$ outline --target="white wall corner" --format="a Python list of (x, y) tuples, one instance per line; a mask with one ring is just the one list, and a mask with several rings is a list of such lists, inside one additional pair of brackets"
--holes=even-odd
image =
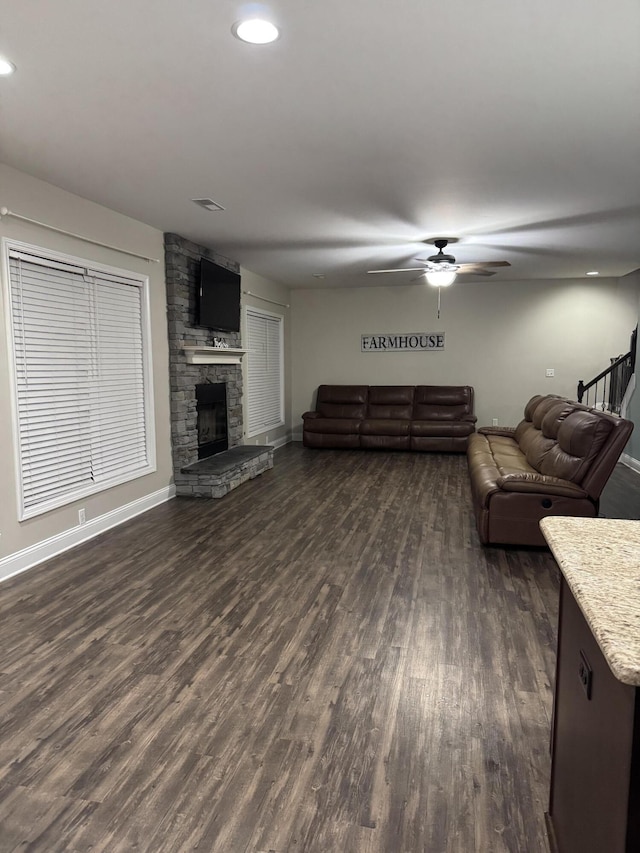
[(69, 529), (48, 539), (6, 557), (0, 560), (0, 581), (10, 578), (99, 535), (104, 532), (129, 520), (175, 497), (175, 485), (171, 485), (127, 504), (101, 516)]
[(621, 405), (620, 413), (621, 417), (626, 418), (629, 404), (635, 391), (636, 385), (636, 374), (633, 373), (627, 386)]

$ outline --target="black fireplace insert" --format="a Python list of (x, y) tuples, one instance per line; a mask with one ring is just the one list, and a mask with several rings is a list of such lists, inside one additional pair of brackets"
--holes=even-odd
[(207, 458), (228, 449), (226, 383), (207, 383), (196, 385), (198, 448), (198, 459)]

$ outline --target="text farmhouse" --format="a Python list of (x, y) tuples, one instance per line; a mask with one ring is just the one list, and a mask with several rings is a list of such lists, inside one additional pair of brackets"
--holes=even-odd
[(428, 351), (444, 351), (445, 333), (423, 333), (376, 334), (361, 335), (361, 352), (405, 352)]

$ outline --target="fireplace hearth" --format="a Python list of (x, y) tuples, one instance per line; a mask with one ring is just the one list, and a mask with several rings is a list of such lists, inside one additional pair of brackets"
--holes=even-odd
[(198, 460), (204, 459), (222, 452), (228, 449), (227, 411), (226, 388), (226, 383), (207, 383), (196, 385), (197, 430), (198, 436)]

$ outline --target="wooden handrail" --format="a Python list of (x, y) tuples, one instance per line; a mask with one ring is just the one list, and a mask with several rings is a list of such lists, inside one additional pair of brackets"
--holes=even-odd
[(578, 383), (578, 402), (582, 402), (582, 394), (605, 377), (609, 375), (614, 371), (616, 367), (622, 364), (626, 361), (632, 359), (632, 352), (630, 351), (617, 359), (607, 368), (586, 384), (580, 379)]
[[(577, 398), (578, 402), (582, 402), (583, 396), (588, 390), (599, 382), (607, 377), (612, 375), (616, 369), (624, 365), (629, 367), (629, 373), (628, 378), (633, 374), (635, 369), (638, 329), (637, 325), (631, 335), (629, 352), (628, 352), (614, 360), (609, 366), (594, 378), (585, 384), (583, 380), (579, 380), (577, 388)], [(622, 390), (623, 395), (627, 387)], [(605, 382), (605, 394), (606, 392), (606, 380)], [(628, 380), (624, 386), (628, 385)]]

